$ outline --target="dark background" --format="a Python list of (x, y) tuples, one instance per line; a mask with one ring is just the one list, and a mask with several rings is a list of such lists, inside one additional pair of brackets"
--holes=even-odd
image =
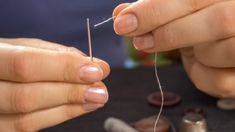
[(116, 6), (124, 2), (130, 2), (135, 0), (0, 0), (0, 38), (17, 38), (21, 37), (32, 38), (37, 38), (62, 44), (75, 47), (88, 54), (87, 28), (86, 30), (86, 18), (90, 18), (91, 26), (93, 48), (94, 56), (105, 60), (109, 62), (112, 67), (123, 67), (125, 59), (127, 58), (127, 52), (126, 48), (124, 44), (122, 44), (122, 39), (114, 33), (113, 28), (112, 21), (109, 22), (97, 28), (93, 28), (92, 24), (93, 25), (111, 17), (113, 11)]
[[(103, 125), (104, 121), (109, 117), (116, 117), (122, 119), (127, 122), (131, 123), (142, 118), (158, 114), (158, 109), (149, 105), (146, 99), (149, 94), (158, 90), (153, 68), (140, 68), (138, 69), (129, 70), (117, 69), (113, 70), (111, 76), (105, 81), (108, 86), (110, 94), (110, 99), (107, 105), (102, 109), (96, 112), (77, 118), (55, 127), (44, 130), (41, 132), (104, 132)], [(198, 91), (190, 81), (187, 77), (184, 71), (182, 65), (175, 65), (164, 67), (159, 69), (160, 78), (162, 82), (163, 87), (165, 91), (172, 91), (179, 94), (182, 98), (182, 102), (178, 106), (170, 108), (165, 108), (162, 114), (170, 119), (178, 130), (182, 116), (183, 111), (187, 108), (202, 108), (206, 110), (207, 114), (207, 119), (209, 127), (210, 132), (235, 132), (235, 111), (224, 111), (219, 109), (216, 105), (217, 99), (208, 96)]]

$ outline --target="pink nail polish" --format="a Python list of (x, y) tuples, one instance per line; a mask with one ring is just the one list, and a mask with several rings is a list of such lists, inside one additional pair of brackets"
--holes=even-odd
[(88, 82), (94, 82), (101, 81), (103, 78), (103, 72), (101, 68), (97, 66), (91, 65), (86, 65), (80, 68), (80, 73), (79, 75), (81, 80)]
[(108, 93), (106, 89), (102, 88), (91, 88), (87, 89), (87, 90), (84, 95), (85, 100), (89, 102), (96, 103), (98, 103), (103, 104), (107, 102), (108, 98)]

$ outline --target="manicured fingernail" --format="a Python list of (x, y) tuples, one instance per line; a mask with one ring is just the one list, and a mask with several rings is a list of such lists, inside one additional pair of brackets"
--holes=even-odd
[(138, 22), (136, 16), (132, 14), (125, 14), (127, 15), (122, 15), (117, 17), (114, 22), (114, 27), (117, 34), (122, 35), (129, 33), (130, 33), (136, 30), (138, 26)]
[(86, 65), (80, 68), (80, 76), (81, 80), (88, 82), (96, 82), (102, 80), (103, 76), (103, 72), (101, 68), (97, 66), (91, 65)]
[(103, 104), (85, 104), (84, 106), (83, 104), (83, 109), (86, 111), (93, 111), (100, 108), (104, 106)]
[(103, 104), (107, 102), (108, 98), (108, 93), (106, 89), (102, 88), (88, 88), (90, 89), (86, 89), (88, 90), (86, 91), (84, 96), (86, 101), (90, 102)]
[(152, 35), (145, 35), (147, 36), (137, 37), (133, 38), (134, 47), (138, 50), (145, 50), (150, 49), (154, 47), (154, 39)]

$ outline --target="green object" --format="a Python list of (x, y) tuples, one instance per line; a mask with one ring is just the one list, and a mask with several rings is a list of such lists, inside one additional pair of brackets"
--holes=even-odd
[[(137, 51), (134, 47), (131, 41), (129, 40), (131, 39), (126, 39), (126, 42), (128, 46), (128, 50), (129, 56), (137, 65), (144, 66), (149, 66), (154, 65), (155, 59), (154, 61), (155, 57), (155, 53), (149, 54), (150, 53), (146, 53), (139, 51)], [(168, 59), (168, 58), (161, 54), (157, 54), (157, 62), (158, 66), (163, 66), (167, 65), (172, 64), (172, 60)]]

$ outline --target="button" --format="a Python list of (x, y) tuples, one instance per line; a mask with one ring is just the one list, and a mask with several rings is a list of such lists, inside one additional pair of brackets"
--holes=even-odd
[(204, 117), (208, 116), (207, 115), (206, 111), (204, 109), (200, 108), (188, 108), (184, 110), (183, 115), (184, 116), (190, 113), (194, 113), (202, 115)]
[(227, 110), (235, 110), (235, 99), (220, 99), (219, 101), (218, 99), (217, 105), (220, 109)]
[(208, 130), (206, 120), (201, 114), (195, 113), (188, 113), (190, 114), (186, 114), (183, 118), (181, 124), (180, 132), (208, 132)]
[[(181, 97), (179, 95), (172, 92), (164, 92), (164, 106), (167, 107), (174, 106), (180, 103), (181, 99)], [(148, 96), (148, 102), (153, 105), (156, 106), (160, 107), (161, 105), (162, 99), (161, 94), (160, 92), (156, 92)]]
[[(134, 127), (140, 132), (153, 132), (154, 130), (154, 126), (156, 119), (156, 117), (154, 116), (151, 117), (142, 119), (141, 120), (136, 122), (135, 124), (134, 122)], [(171, 125), (169, 124), (171, 124), (167, 118), (162, 116), (161, 116), (158, 123), (156, 128), (156, 132), (169, 132)]]

